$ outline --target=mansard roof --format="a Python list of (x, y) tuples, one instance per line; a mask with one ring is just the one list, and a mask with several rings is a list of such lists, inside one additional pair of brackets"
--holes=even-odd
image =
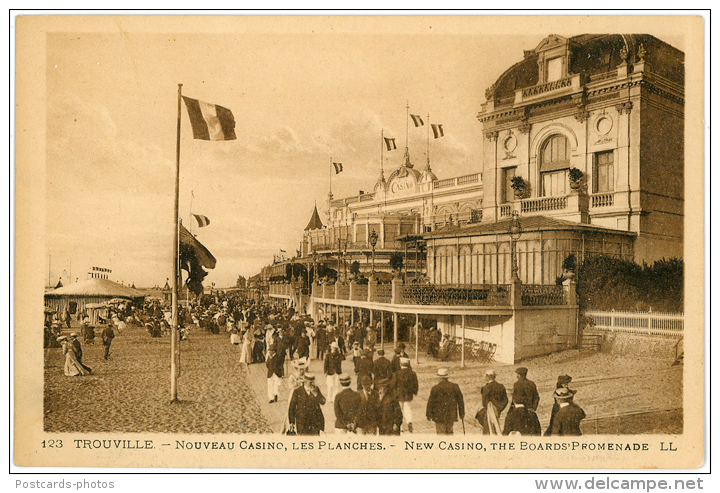
[(643, 34), (585, 34), (567, 38), (551, 35), (541, 41), (535, 49), (525, 51), (523, 60), (516, 63), (506, 70), (486, 92), (486, 98), (501, 102), (514, 99), (514, 91), (539, 84), (538, 53), (550, 46), (567, 43), (572, 53), (568, 62), (568, 74), (581, 74), (588, 77), (613, 71), (622, 63), (623, 49), (627, 50), (627, 62), (631, 65), (639, 61), (639, 51), (642, 51), (645, 64), (655, 73), (678, 84), (684, 85), (684, 53), (651, 35)]

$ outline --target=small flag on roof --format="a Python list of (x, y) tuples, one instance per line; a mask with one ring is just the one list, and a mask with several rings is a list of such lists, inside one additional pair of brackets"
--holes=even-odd
[(431, 127), (433, 131), (434, 137), (436, 139), (444, 136), (444, 133), (442, 128), (442, 124), (431, 124)]
[(236, 140), (235, 130), (235, 122), (233, 114), (229, 109), (216, 105), (183, 96), (190, 120), (193, 131), (193, 135), (195, 139), (216, 141), (231, 140)]
[(412, 119), (415, 126), (416, 127), (422, 126), (425, 124), (420, 116), (421, 115), (416, 115), (410, 114), (410, 116)]
[(208, 217), (202, 215), (194, 214), (193, 215), (197, 221), (199, 227), (204, 227), (210, 224), (210, 221)]
[(388, 151), (389, 151), (397, 149), (395, 142), (395, 138), (384, 138), (385, 143)]
[(343, 171), (343, 167), (342, 163), (338, 163), (334, 162), (332, 163), (335, 169), (335, 173), (338, 174)]

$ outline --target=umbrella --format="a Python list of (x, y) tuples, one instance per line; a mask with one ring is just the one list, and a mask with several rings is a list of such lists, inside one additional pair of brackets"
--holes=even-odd
[(117, 304), (124, 303), (128, 301), (127, 299), (119, 298), (114, 298), (109, 301), (110, 304)]

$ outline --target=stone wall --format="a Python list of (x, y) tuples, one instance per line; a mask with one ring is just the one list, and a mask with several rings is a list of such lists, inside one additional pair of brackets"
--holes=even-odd
[(589, 331), (585, 334), (602, 334), (601, 350), (615, 354), (624, 355), (630, 355), (635, 357), (644, 358), (663, 359), (674, 361), (678, 355), (683, 353), (683, 342), (682, 338), (675, 336), (660, 336), (641, 334), (626, 333), (622, 332)]
[(577, 332), (577, 306), (565, 305), (563, 306), (535, 307), (524, 307), (515, 310), (515, 339), (514, 360), (517, 361), (528, 357), (537, 356), (575, 347), (578, 343)]

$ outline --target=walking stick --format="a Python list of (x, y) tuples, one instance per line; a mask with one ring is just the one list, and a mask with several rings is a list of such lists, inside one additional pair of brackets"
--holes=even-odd
[(465, 431), (465, 427), (464, 418), (460, 421), (462, 421), (463, 431), (464, 436), (466, 434)]

